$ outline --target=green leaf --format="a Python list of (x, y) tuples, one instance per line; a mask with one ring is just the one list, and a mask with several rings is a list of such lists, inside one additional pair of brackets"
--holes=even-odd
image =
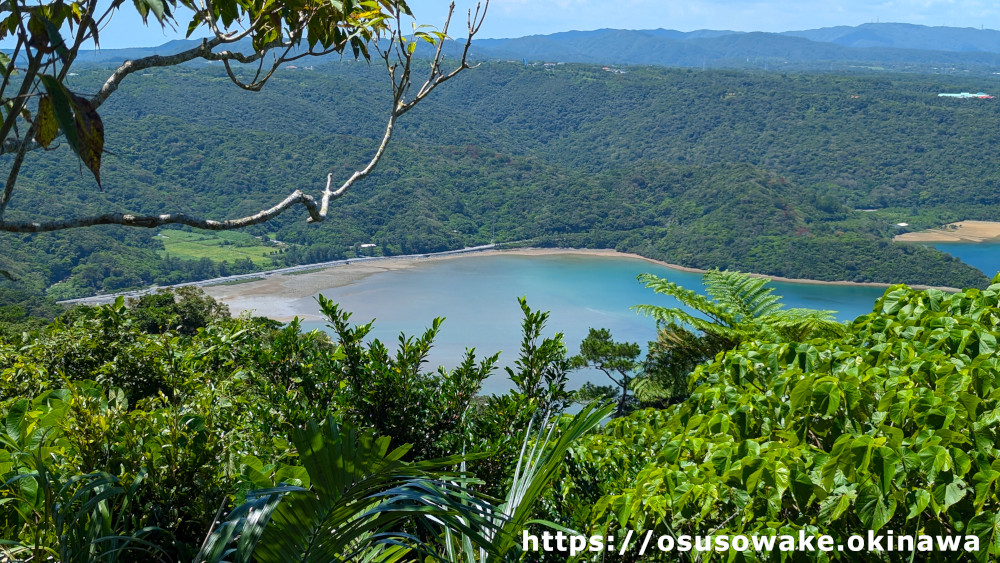
[(919, 489), (908, 494), (906, 498), (906, 505), (910, 508), (906, 518), (905, 519), (910, 520), (920, 515), (927, 507), (930, 501), (931, 497), (930, 493), (924, 489)]
[(275, 472), (274, 480), (278, 483), (284, 483), (301, 486), (305, 487), (309, 485), (309, 477), (304, 467), (298, 466), (293, 466), (281, 464)]
[(944, 493), (943, 497), (939, 503), (941, 505), (941, 509), (945, 511), (964, 497), (968, 491), (965, 482), (961, 480), (957, 480), (947, 484), (944, 488)]
[(71, 95), (64, 85), (51, 75), (41, 75), (39, 76), (52, 102), (53, 112), (60, 129), (64, 132), (67, 142), (75, 154), (80, 154), (76, 122), (73, 110), (74, 106)]
[(882, 304), (882, 313), (886, 315), (893, 315), (901, 310), (904, 304), (904, 300), (909, 296), (909, 291), (906, 289), (896, 289), (889, 292), (883, 297)]
[(813, 395), (816, 399), (817, 405), (817, 410), (829, 416), (836, 412), (840, 403), (840, 391), (836, 383), (829, 381), (825, 381), (817, 385), (813, 391)]
[(890, 496), (885, 496), (874, 487), (863, 487), (860, 492), (855, 505), (858, 517), (867, 528), (877, 532), (892, 518), (896, 508), (896, 500)]
[(743, 459), (744, 466), (742, 470), (746, 491), (753, 492), (759, 483), (765, 468), (765, 461), (759, 457), (749, 459)]
[(767, 470), (771, 473), (774, 484), (778, 491), (779, 498), (784, 495), (790, 484), (790, 472), (787, 466), (779, 461), (774, 463), (774, 467)]
[(813, 493), (814, 485), (812, 481), (805, 472), (795, 469), (792, 474), (791, 487), (792, 494), (799, 509), (805, 511), (808, 506)]
[(823, 501), (820, 506), (820, 518), (825, 522), (834, 522), (844, 514), (850, 506), (851, 502), (850, 494), (846, 494), (832, 495)]
[(27, 424), (26, 420), (29, 404), (28, 399), (19, 399), (12, 404), (9, 408), (5, 423), (7, 435), (14, 444), (20, 445), (23, 439), (23, 434)]
[(920, 460), (921, 468), (926, 475), (927, 480), (933, 483), (939, 472), (947, 470), (951, 468), (951, 459), (946, 449), (941, 446), (933, 445), (922, 448), (918, 455)]
[(170, 16), (169, 6), (161, 0), (133, 0), (135, 6), (143, 20), (144, 24), (147, 23), (148, 14), (152, 12), (157, 21), (163, 25), (166, 17)]
[(979, 338), (979, 354), (983, 355), (984, 354), (989, 355), (994, 354), (997, 350), (997, 340), (990, 332), (984, 331), (976, 331)]
[(892, 489), (893, 480), (896, 474), (896, 456), (893, 451), (889, 448), (882, 446), (874, 449), (872, 456), (871, 471), (877, 479), (876, 484), (884, 494), (889, 494)]
[(985, 469), (976, 473), (972, 478), (972, 482), (976, 497), (975, 501), (978, 508), (981, 508), (983, 504), (987, 501), (998, 478), (1000, 478), (1000, 473), (991, 469)]
[(48, 36), (49, 42), (59, 57), (63, 64), (67, 63), (70, 54), (65, 43), (60, 34), (58, 26), (40, 12), (35, 12), (42, 21)]
[(879, 429), (887, 439), (887, 443), (890, 447), (897, 448), (901, 445), (905, 436), (902, 430), (891, 426), (883, 426)]
[(79, 148), (78, 153), (83, 163), (94, 175), (100, 189), (103, 190), (100, 178), (100, 167), (104, 144), (104, 128), (102, 120), (89, 100), (80, 96), (72, 95), (76, 117), (76, 123), (79, 142)]
[(792, 391), (790, 397), (790, 403), (793, 410), (798, 410), (804, 406), (809, 405), (812, 399), (813, 393), (813, 385), (814, 379), (811, 377), (803, 377), (795, 386)]
[(980, 553), (996, 556), (1000, 553), (1000, 513), (981, 513), (974, 517), (969, 523), (968, 528), (968, 532), (980, 538)]

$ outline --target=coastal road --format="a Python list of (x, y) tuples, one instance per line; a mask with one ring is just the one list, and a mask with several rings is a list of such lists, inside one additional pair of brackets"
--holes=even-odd
[(114, 302), (118, 297), (135, 298), (162, 290), (188, 286), (200, 287), (259, 279), (264, 279), (273, 275), (316, 270), (343, 265), (394, 259), (416, 259), (470, 253), (478, 252), (498, 248), (496, 244), (484, 245), (443, 252), (383, 257), (363, 257), (303, 265), (252, 273), (235, 275), (198, 281), (182, 283), (168, 286), (153, 286), (143, 289), (110, 294), (101, 294), (89, 297), (65, 300), (57, 302), (64, 305), (100, 305)]

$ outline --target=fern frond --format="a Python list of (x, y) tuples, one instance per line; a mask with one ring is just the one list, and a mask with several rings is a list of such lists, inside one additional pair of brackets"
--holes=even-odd
[(780, 302), (780, 297), (772, 294), (774, 287), (767, 287), (771, 279), (751, 276), (740, 272), (729, 271), (709, 270), (703, 277), (703, 282), (708, 293), (722, 306), (735, 313), (744, 322), (760, 317), (777, 313), (783, 306)]
[(632, 306), (631, 309), (641, 314), (655, 318), (659, 323), (668, 324), (674, 323), (690, 327), (697, 331), (713, 334), (733, 340), (740, 340), (742, 332), (732, 327), (696, 316), (678, 308), (670, 308), (646, 304)]
[(847, 331), (847, 325), (836, 320), (834, 316), (835, 311), (823, 310), (815, 310), (796, 308), (781, 311), (779, 314), (762, 317), (761, 322), (770, 325), (780, 332), (783, 339), (787, 341), (800, 341), (820, 337), (834, 337), (843, 336)]
[(651, 403), (656, 401), (667, 400), (671, 398), (673, 394), (671, 390), (665, 387), (651, 377), (644, 377), (636, 379), (632, 382), (631, 389), (635, 397), (642, 403)]
[(644, 283), (646, 287), (661, 295), (666, 295), (675, 299), (683, 305), (701, 312), (715, 321), (728, 325), (732, 325), (734, 321), (732, 314), (719, 304), (704, 296), (692, 290), (683, 287), (675, 283), (651, 274), (640, 274), (637, 279)]

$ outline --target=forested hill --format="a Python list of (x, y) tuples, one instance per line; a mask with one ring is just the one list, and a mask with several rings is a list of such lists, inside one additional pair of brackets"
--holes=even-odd
[[(991, 101), (939, 99), (938, 91), (994, 90), (998, 79), (908, 75), (790, 74), (630, 67), (604, 70), (601, 66), (487, 63), (447, 85), (401, 121), (398, 135), (377, 172), (336, 203), (332, 221), (309, 225), (300, 212), (228, 237), (179, 231), (108, 228), (29, 236), (2, 236), (2, 269), (10, 270), (24, 287), (43, 287), (61, 297), (353, 255), (361, 243), (375, 242), (385, 254), (438, 251), (497, 240), (614, 248), (695, 267), (725, 267), (791, 277), (962, 286), (985, 286), (984, 274), (927, 247), (892, 243), (898, 221), (920, 228), (960, 219), (1000, 219), (1000, 157), (996, 153), (1000, 107)], [(260, 94), (235, 90), (217, 66), (176, 68), (132, 76), (102, 109), (107, 133), (102, 193), (65, 148), (32, 153), (22, 174), (23, 183), (8, 213), (13, 216), (61, 216), (87, 211), (189, 212), (219, 218), (234, 217), (272, 205), (296, 188), (320, 193), (328, 171), (343, 179), (364, 163), (382, 129), (387, 90), (377, 67), (345, 62), (281, 71)], [(70, 80), (74, 91), (94, 91), (109, 69), (91, 67)]]

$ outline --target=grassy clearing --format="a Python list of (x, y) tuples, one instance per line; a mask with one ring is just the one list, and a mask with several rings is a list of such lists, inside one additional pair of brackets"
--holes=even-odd
[(285, 272), (283, 275), (291, 276), (300, 275), (318, 272), (328, 269), (325, 267), (320, 267), (318, 268), (314, 268), (289, 272)]
[(238, 285), (242, 284), (255, 282), (260, 281), (265, 278), (262, 275), (257, 277), (249, 278), (234, 280), (213, 284), (211, 285), (225, 286)]
[(246, 233), (229, 231), (217, 232), (192, 232), (169, 229), (160, 232), (158, 236), (164, 245), (164, 254), (184, 259), (196, 259), (207, 258), (218, 262), (225, 261), (232, 262), (249, 258), (258, 266), (271, 266), (270, 253), (275, 251), (276, 247), (263, 245), (257, 238)]

